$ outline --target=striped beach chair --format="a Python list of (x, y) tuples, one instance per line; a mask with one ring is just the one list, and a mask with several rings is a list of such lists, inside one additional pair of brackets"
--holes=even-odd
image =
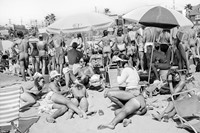
[(22, 119), (21, 120), (19, 111), (20, 107), (20, 91), (21, 91), (20, 87), (13, 87), (15, 86), (11, 87), (0, 88), (0, 133), (7, 132), (17, 132), (22, 133), (27, 132), (31, 125), (36, 122), (39, 118), (38, 116), (36, 117), (27, 117), (26, 119)]

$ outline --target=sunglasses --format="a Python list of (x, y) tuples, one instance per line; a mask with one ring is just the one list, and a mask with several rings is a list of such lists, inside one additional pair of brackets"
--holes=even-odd
[(83, 63), (85, 61), (79, 61), (79, 63)]

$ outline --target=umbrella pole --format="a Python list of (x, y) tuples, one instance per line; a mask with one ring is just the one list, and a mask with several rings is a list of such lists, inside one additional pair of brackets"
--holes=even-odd
[(150, 64), (149, 72), (148, 77), (148, 83), (150, 83), (150, 80), (151, 76), (150, 78), (151, 74), (152, 61), (154, 48), (155, 38), (155, 31), (154, 29), (153, 38), (153, 44), (151, 53)]

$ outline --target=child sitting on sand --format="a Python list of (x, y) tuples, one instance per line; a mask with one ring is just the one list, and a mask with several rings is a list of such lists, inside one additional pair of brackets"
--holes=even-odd
[[(76, 84), (71, 87), (71, 91), (73, 98), (71, 100), (74, 104), (76, 106), (81, 108), (79, 109), (85, 113), (88, 111), (88, 106), (89, 106), (87, 98), (88, 98), (88, 94), (84, 85), (80, 84)], [(73, 115), (74, 111), (70, 109), (68, 112), (68, 118), (66, 119), (69, 119), (73, 117)]]

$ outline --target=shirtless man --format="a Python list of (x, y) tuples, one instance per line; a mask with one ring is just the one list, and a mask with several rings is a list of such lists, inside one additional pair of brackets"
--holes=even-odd
[[(88, 96), (88, 94), (84, 85), (80, 84), (74, 84), (76, 85), (72, 86), (71, 91), (73, 98), (70, 100), (76, 105), (74, 106), (80, 107), (81, 111), (83, 111), (85, 114), (88, 110), (88, 106), (89, 106), (87, 98)], [(73, 110), (69, 110), (68, 113), (68, 119), (72, 118), (73, 116), (74, 111)]]
[(37, 45), (39, 52), (39, 60), (41, 63), (41, 67), (39, 68), (42, 68), (42, 73), (44, 76), (46, 69), (45, 71), (46, 65), (46, 61), (48, 50), (47, 44), (43, 39), (43, 37), (41, 33), (39, 36), (38, 47)]
[(22, 31), (19, 31), (17, 34), (17, 35), (19, 39), (17, 39), (14, 43), (13, 47), (14, 49), (16, 45), (18, 46), (19, 54), (18, 58), (20, 63), (21, 73), (24, 81), (26, 81), (25, 70), (27, 70), (28, 66), (29, 57), (28, 52), (29, 48), (30, 48), (27, 40), (25, 38), (24, 40), (24, 35)]

